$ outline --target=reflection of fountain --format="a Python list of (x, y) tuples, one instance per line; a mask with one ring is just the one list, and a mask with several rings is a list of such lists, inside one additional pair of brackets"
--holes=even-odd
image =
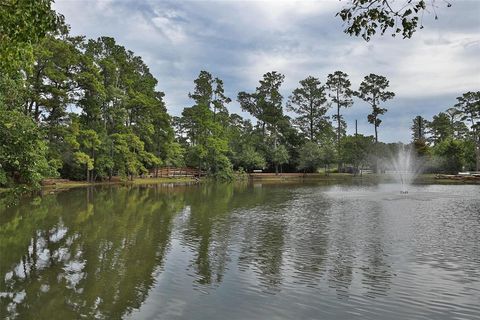
[(419, 167), (417, 162), (415, 156), (410, 148), (406, 148), (403, 146), (401, 146), (398, 151), (396, 155), (391, 158), (392, 171), (389, 172), (394, 179), (399, 183), (401, 188), (400, 193), (403, 194), (408, 194), (408, 186), (411, 185), (414, 179), (419, 172)]

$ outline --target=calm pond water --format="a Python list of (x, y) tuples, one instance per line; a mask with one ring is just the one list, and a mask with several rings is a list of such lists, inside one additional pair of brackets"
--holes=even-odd
[(356, 186), (352, 185), (285, 184), (203, 184), (191, 186), (108, 187), (82, 188), (31, 199), (13, 207), (0, 206), (0, 310), (2, 318), (37, 319), (402, 319), (480, 319), (480, 186), (413, 186), (408, 195), (400, 195), (397, 185)]

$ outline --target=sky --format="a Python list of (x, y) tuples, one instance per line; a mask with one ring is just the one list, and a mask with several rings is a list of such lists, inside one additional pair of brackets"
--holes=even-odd
[[(184, 107), (193, 105), (187, 94), (193, 91), (193, 81), (203, 69), (224, 80), (226, 94), (234, 101), (228, 107), (230, 111), (248, 117), (235, 100), (239, 91), (253, 92), (264, 73), (275, 70), (286, 76), (281, 90), (285, 101), (301, 80), (310, 75), (317, 77), (324, 83), (328, 74), (340, 70), (349, 74), (353, 89), (358, 89), (363, 77), (371, 73), (385, 76), (390, 82), (390, 90), (397, 96), (384, 105), (388, 110), (379, 129), (379, 139), (386, 142), (408, 142), (411, 138), (410, 128), (413, 117), (420, 115), (428, 119), (454, 105), (458, 96), (465, 92), (480, 90), (480, 0), (449, 0), (452, 6), (447, 8), (445, 0), (435, 0), (435, 12), (430, 8), (423, 18), (424, 29), (417, 31), (411, 40), (387, 35), (374, 37), (370, 42), (343, 33), (345, 25), (335, 14), (347, 4), (348, 0), (260, 1), (242, 0), (205, 1), (191, 0), (182, 1), (126, 0), (55, 0), (54, 9), (64, 15), (73, 35), (85, 35), (88, 39), (109, 36), (142, 58), (158, 81), (157, 89), (164, 92), (168, 111), (173, 115), (180, 115)], [(374, 135), (374, 127), (366, 121), (371, 108), (365, 102), (355, 99), (353, 107), (343, 111), (348, 127), (348, 133), (353, 133), (356, 118), (360, 134)]]

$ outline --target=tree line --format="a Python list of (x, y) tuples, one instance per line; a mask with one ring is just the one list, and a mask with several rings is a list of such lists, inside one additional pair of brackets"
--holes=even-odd
[[(163, 92), (157, 91), (157, 81), (141, 58), (109, 37), (101, 37), (95, 40), (69, 34), (69, 28), (60, 16), (50, 9), (50, 1), (44, 0), (33, 5), (26, 1), (24, 11), (9, 10), (8, 4), (2, 7), (4, 20), (28, 26), (22, 29), (6, 23), (0, 44), (1, 59), (0, 68), (0, 186), (19, 186), (23, 188), (38, 188), (43, 177), (61, 177), (75, 180), (98, 181), (118, 176), (131, 179), (161, 166), (192, 166), (207, 172), (211, 176), (222, 179), (231, 179), (234, 171), (248, 171), (259, 169), (275, 172), (286, 171), (316, 172), (320, 168), (337, 164), (337, 170), (357, 171), (362, 165), (377, 168), (379, 159), (399, 146), (380, 142), (378, 131), (387, 108), (385, 104), (396, 95), (389, 90), (389, 80), (383, 76), (372, 74), (366, 76), (355, 91), (346, 73), (338, 70), (328, 75), (323, 84), (319, 78), (310, 76), (300, 81), (297, 88), (285, 99), (280, 92), (285, 76), (277, 71), (266, 72), (253, 90), (239, 92), (236, 98), (242, 109), (254, 118), (255, 122), (227, 110), (232, 97), (226, 97), (223, 80), (206, 71), (201, 71), (193, 84), (193, 90), (188, 95), (192, 102), (177, 118), (167, 114)], [(479, 99), (478, 92), (462, 95), (465, 106), (456, 106), (458, 121), (464, 124), (462, 166), (472, 166), (471, 155), (478, 146)], [(347, 135), (342, 110), (352, 106), (354, 96), (372, 107), (367, 119), (374, 128), (375, 136)], [(430, 149), (437, 155), (451, 154), (449, 150), (441, 153), (440, 142), (459, 138), (454, 133), (441, 140), (427, 140), (417, 150)], [(35, 10), (43, 10), (43, 16), (37, 16)], [(416, 143), (420, 145), (424, 135)]]
[(480, 171), (480, 91), (468, 92), (457, 98), (457, 103), (439, 114), (433, 116), (430, 121), (421, 116), (416, 116), (412, 121), (412, 141), (418, 156), (424, 159), (428, 170), (432, 171), (450, 173), (456, 173), (461, 170)]

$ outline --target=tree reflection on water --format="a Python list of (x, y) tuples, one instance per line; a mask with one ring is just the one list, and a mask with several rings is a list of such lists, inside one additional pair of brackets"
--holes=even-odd
[[(361, 205), (328, 197), (319, 189), (304, 187), (291, 188), (287, 186), (238, 184), (202, 184), (193, 186), (106, 187), (82, 188), (22, 201), (18, 206), (0, 208), (0, 312), (8, 318), (79, 318), (121, 318), (142, 306), (154, 287), (161, 285), (160, 277), (169, 258), (177, 274), (191, 275), (189, 288), (187, 282), (178, 283), (185, 291), (200, 289), (216, 290), (226, 281), (233, 287), (247, 286), (274, 295), (290, 288), (308, 288), (327, 294), (332, 288), (339, 299), (347, 299), (350, 295), (359, 293), (371, 298), (388, 295), (395, 277), (384, 206), (377, 202), (368, 201)], [(189, 251), (187, 266), (176, 264), (174, 255)], [(171, 250), (174, 239), (181, 251)], [(226, 278), (227, 272), (237, 280)]]

